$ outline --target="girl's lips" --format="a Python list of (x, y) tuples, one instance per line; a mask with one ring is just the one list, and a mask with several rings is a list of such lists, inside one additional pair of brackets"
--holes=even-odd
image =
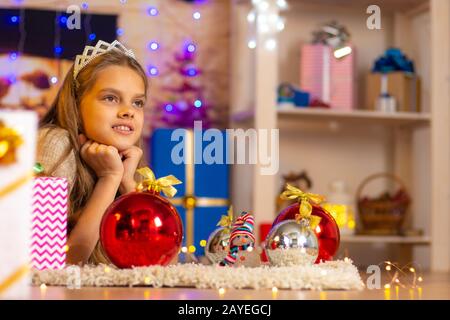
[(132, 127), (125, 125), (117, 125), (112, 127), (112, 129), (116, 132), (123, 135), (129, 135), (133, 134), (134, 131)]

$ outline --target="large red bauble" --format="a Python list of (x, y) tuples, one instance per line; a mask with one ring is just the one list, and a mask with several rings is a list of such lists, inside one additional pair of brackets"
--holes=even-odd
[[(321, 218), (319, 225), (314, 230), (319, 242), (319, 253), (316, 262), (318, 264), (321, 260), (328, 261), (332, 260), (339, 247), (340, 239), (340, 235), (339, 228), (334, 218), (323, 208), (317, 205), (312, 205), (312, 214)], [(299, 213), (299, 203), (295, 203), (281, 211), (273, 223), (272, 228), (279, 222), (291, 219), (295, 219), (295, 215)]]
[(120, 268), (129, 268), (133, 266), (166, 265), (178, 254), (181, 246), (183, 234), (182, 222), (176, 209), (169, 201), (155, 193), (147, 192), (132, 192), (120, 197), (110, 205), (103, 217), (100, 229), (100, 240), (106, 254), (113, 264)]

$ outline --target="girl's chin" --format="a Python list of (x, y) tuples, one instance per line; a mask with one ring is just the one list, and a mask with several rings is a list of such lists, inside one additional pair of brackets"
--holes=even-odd
[(115, 143), (111, 144), (111, 145), (118, 149), (119, 152), (125, 151), (126, 150), (135, 145), (136, 144), (122, 144)]
[(137, 143), (133, 141), (127, 142), (129, 141), (120, 141), (114, 140), (116, 141), (110, 141), (108, 140), (101, 144), (103, 144), (115, 147), (120, 152), (124, 151), (128, 149), (136, 144)]
[(88, 139), (90, 139), (99, 143), (117, 148), (120, 152), (128, 149), (133, 146), (137, 143), (136, 139), (131, 137), (121, 137), (113, 136), (107, 137), (101, 136), (103, 137), (88, 137)]

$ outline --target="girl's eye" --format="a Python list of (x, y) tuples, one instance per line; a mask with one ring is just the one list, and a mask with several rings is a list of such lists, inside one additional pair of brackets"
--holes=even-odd
[(118, 102), (118, 101), (117, 97), (110, 95), (106, 96), (103, 99), (104, 101), (109, 102)]
[(138, 108), (143, 108), (145, 104), (144, 101), (140, 100), (138, 100), (133, 103), (135, 107), (136, 106)]

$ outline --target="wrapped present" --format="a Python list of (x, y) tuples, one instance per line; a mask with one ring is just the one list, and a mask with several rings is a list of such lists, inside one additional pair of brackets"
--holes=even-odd
[[(222, 214), (226, 213), (229, 205), (228, 176), (229, 170), (225, 160), (225, 143), (221, 145), (224, 149), (222, 163), (207, 164), (196, 156), (202, 154), (201, 141), (197, 138), (203, 136), (203, 131), (196, 131), (194, 138), (194, 130), (186, 129), (156, 129), (153, 134), (151, 140), (151, 164), (156, 176), (164, 176), (172, 174), (184, 182), (177, 187), (178, 192), (174, 198), (170, 200), (176, 207), (181, 216), (184, 226), (184, 244), (191, 252), (195, 250), (195, 255), (204, 255), (204, 247), (211, 232), (216, 229), (216, 225)], [(172, 158), (182, 144), (186, 161), (181, 162)], [(181, 138), (171, 139), (174, 131), (181, 132)], [(225, 142), (225, 132), (220, 132), (223, 142)], [(194, 139), (196, 147), (194, 151)], [(194, 152), (196, 157), (194, 162)], [(208, 141), (203, 143), (207, 145)]]
[(45, 269), (62, 269), (65, 265), (66, 253), (67, 249), (66, 242), (67, 235), (68, 193), (68, 184), (65, 178), (40, 177), (35, 179), (34, 183), (33, 194), (32, 234), (31, 247), (31, 261), (32, 267), (40, 270)]
[(370, 110), (377, 109), (381, 111), (385, 109), (383, 102), (387, 99), (391, 100), (392, 107), (388, 108), (389, 111), (421, 112), (421, 84), (419, 76), (415, 72), (414, 62), (407, 57), (399, 48), (389, 48), (375, 61), (371, 71), (367, 76), (366, 87), (366, 107)]
[(399, 71), (393, 71), (395, 72), (383, 73), (369, 73), (367, 77), (366, 86), (366, 109), (373, 110), (377, 109), (377, 101), (381, 95), (387, 94), (395, 100), (395, 111), (412, 112), (421, 112), (421, 84), (420, 79), (416, 74)]
[(302, 46), (301, 51), (300, 76), (300, 87), (311, 94), (311, 99), (321, 101), (333, 109), (344, 110), (351, 111), (355, 106), (356, 89), (355, 86), (355, 55), (354, 48), (351, 46), (352, 52), (339, 59), (335, 57), (333, 48), (327, 45), (321, 44), (307, 44)]
[(0, 296), (11, 298), (26, 298), (28, 294), (29, 247), (32, 194), (33, 166), (35, 161), (37, 125), (37, 117), (35, 113), (27, 111), (0, 111), (0, 262)]

